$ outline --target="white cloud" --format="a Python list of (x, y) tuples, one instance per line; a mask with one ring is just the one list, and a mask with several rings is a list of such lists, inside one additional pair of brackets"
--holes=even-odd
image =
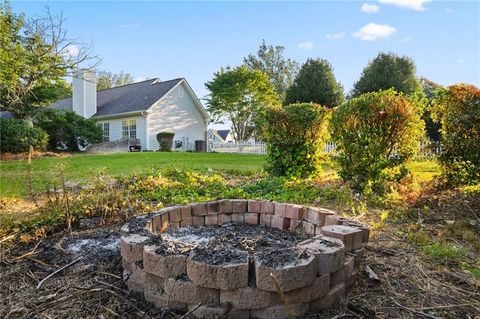
[(367, 3), (363, 3), (361, 7), (361, 11), (367, 13), (375, 13), (379, 11), (380, 7), (376, 5), (371, 5)]
[(67, 56), (74, 57), (78, 56), (78, 55), (80, 51), (79, 47), (73, 44), (69, 44), (63, 49), (61, 53)]
[(375, 41), (382, 38), (386, 38), (390, 36), (398, 30), (391, 26), (385, 24), (383, 25), (373, 23), (369, 23), (356, 32), (352, 33), (353, 36), (365, 41)]
[(393, 5), (401, 7), (403, 7), (417, 11), (423, 11), (425, 10), (425, 6), (423, 5), (433, 0), (379, 0), (380, 3), (389, 5)]
[(327, 33), (326, 38), (330, 40), (340, 39), (344, 38), (345, 34), (345, 32), (337, 32), (339, 33), (328, 34)]
[(301, 43), (300, 43), (296, 46), (301, 50), (308, 51), (312, 49), (314, 44), (312, 43), (314, 42), (303, 42)]

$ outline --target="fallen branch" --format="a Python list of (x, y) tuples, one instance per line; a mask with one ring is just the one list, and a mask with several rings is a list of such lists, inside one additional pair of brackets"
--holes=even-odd
[(189, 317), (189, 315), (193, 313), (194, 311), (200, 307), (202, 303), (200, 303), (198, 304), (185, 314), (181, 317), (178, 319), (183, 319)]
[(82, 256), (78, 258), (66, 265), (53, 272), (39, 282), (36, 288), (37, 290), (40, 289), (40, 288), (45, 281), (57, 274), (63, 270), (71, 266), (79, 261), (85, 257)]
[(365, 270), (367, 274), (370, 281), (379, 282), (380, 282), (380, 280), (377, 274), (372, 270), (370, 266), (366, 265), (365, 268)]

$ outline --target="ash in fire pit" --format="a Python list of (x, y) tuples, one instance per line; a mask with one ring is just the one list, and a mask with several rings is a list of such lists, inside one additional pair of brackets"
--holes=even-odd
[[(186, 311), (195, 318), (275, 318), (302, 317), (310, 310), (319, 310), (329, 308), (343, 296), (346, 287), (354, 283), (355, 273), (353, 256), (361, 256), (363, 243), (368, 241), (368, 229), (358, 224), (353, 226), (330, 210), (267, 201), (245, 200), (223, 200), (219, 201), (166, 208), (159, 212), (135, 219), (122, 227), (121, 250), (125, 281), (132, 290), (142, 293), (146, 299), (158, 307)], [(283, 297), (289, 302), (289, 310), (285, 309), (282, 302)]]

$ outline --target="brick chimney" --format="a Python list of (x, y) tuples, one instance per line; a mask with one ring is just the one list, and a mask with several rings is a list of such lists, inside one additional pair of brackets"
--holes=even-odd
[(96, 79), (96, 75), (94, 71), (85, 69), (81, 69), (74, 72), (73, 77), (73, 111), (78, 114), (86, 118), (89, 118), (97, 112), (97, 102)]

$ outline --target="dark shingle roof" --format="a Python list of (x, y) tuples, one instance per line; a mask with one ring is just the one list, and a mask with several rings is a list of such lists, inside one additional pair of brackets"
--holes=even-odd
[[(179, 78), (161, 82), (157, 79), (153, 79), (117, 87), (100, 91), (97, 92), (97, 111), (93, 116), (100, 116), (113, 115), (121, 113), (140, 111), (147, 110), (150, 106), (161, 98), (184, 78)], [(58, 101), (51, 105), (52, 108), (59, 109), (72, 109), (72, 96)]]
[(217, 134), (224, 140), (226, 139), (230, 131), (231, 130), (217, 130)]

